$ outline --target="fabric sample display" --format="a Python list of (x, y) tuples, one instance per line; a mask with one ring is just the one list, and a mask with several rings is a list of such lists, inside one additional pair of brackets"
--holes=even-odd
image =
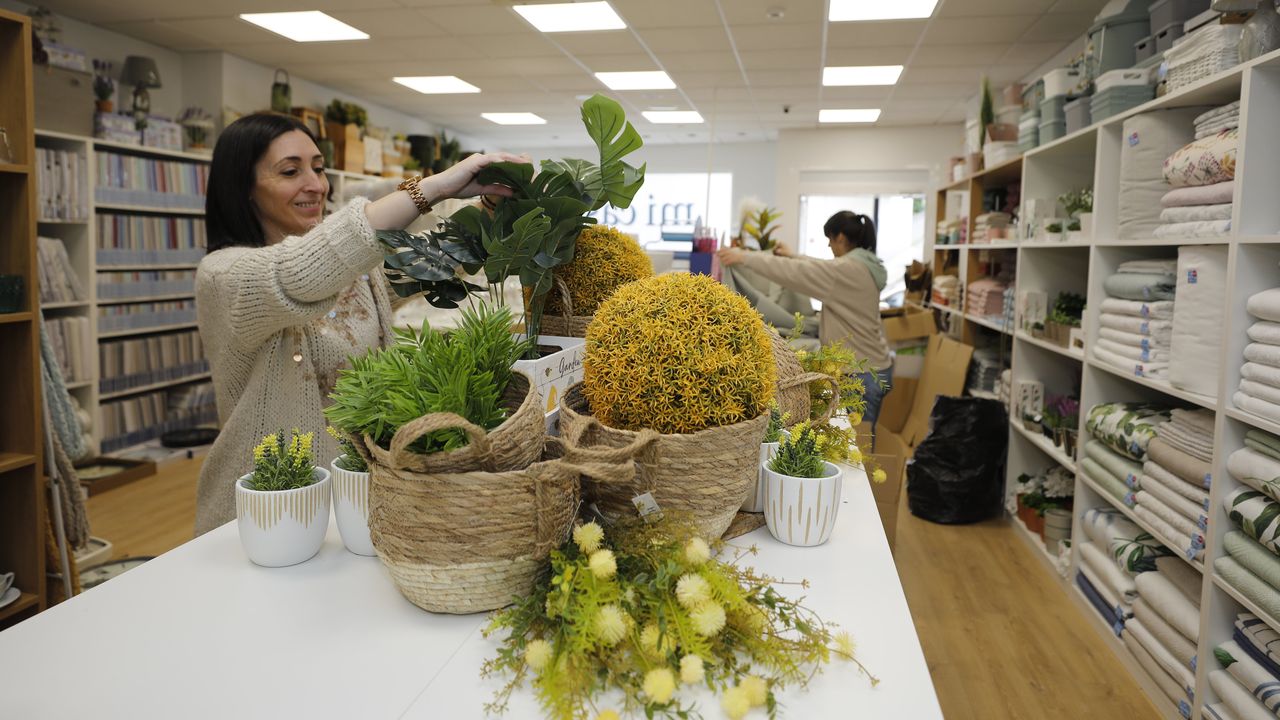
[(1273, 288), (1253, 295), (1247, 300), (1247, 311), (1256, 318), (1267, 321), (1280, 322), (1280, 288)]
[(1135, 376), (1162, 380), (1168, 377), (1168, 362), (1148, 362), (1124, 357), (1100, 347), (1094, 347), (1094, 354), (1096, 359), (1126, 374)]
[(1100, 312), (1120, 315), (1124, 315), (1150, 319), (1172, 320), (1173, 316), (1174, 303), (1170, 301), (1142, 302), (1117, 298), (1105, 298), (1099, 306)]
[(1271, 345), (1260, 343), (1251, 343), (1244, 348), (1244, 357), (1247, 361), (1261, 364), (1275, 368), (1280, 368), (1280, 346)]
[(1280, 596), (1275, 589), (1246, 568), (1232, 556), (1221, 556), (1214, 561), (1214, 568), (1220, 577), (1260, 609), (1273, 617), (1280, 616)]
[[(1245, 568), (1273, 588), (1280, 588), (1280, 557), (1272, 553), (1239, 530), (1234, 530), (1224, 535), (1224, 547), (1227, 553)], [(1274, 593), (1280, 596), (1280, 589), (1276, 589)]]
[(1248, 380), (1242, 380), (1239, 386), (1239, 392), (1252, 398), (1274, 404), (1280, 404), (1280, 389), (1272, 386)]
[(1190, 483), (1176, 476), (1155, 462), (1150, 460), (1144, 465), (1143, 484), (1157, 484), (1180, 495), (1201, 509), (1202, 513), (1209, 509), (1209, 492), (1200, 484)]
[(1170, 524), (1165, 517), (1155, 511), (1154, 507), (1151, 503), (1143, 504), (1139, 503), (1134, 505), (1134, 512), (1136, 516), (1166, 542), (1184, 556), (1193, 559), (1199, 556), (1203, 549), (1203, 540), (1194, 540), (1190, 534), (1184, 533), (1183, 529)]
[(1194, 643), (1198, 643), (1200, 619), (1198, 603), (1192, 603), (1168, 578), (1157, 572), (1148, 572), (1135, 576), (1135, 581), (1142, 599), (1182, 635)]
[(1226, 495), (1223, 502), (1231, 521), (1246, 534), (1274, 553), (1280, 552), (1280, 510), (1280, 505), (1262, 493), (1251, 489), (1236, 489)]
[(1081, 553), (1081, 561), (1091, 569), (1093, 573), (1114, 595), (1127, 604), (1131, 604), (1138, 599), (1137, 589), (1132, 577), (1121, 570), (1118, 564), (1105, 551), (1100, 549), (1094, 543), (1085, 543), (1079, 546)]
[[(1163, 504), (1189, 520), (1203, 531), (1207, 526), (1208, 519), (1206, 510), (1192, 501), (1176, 492), (1151, 476), (1143, 475), (1141, 490), (1153, 496)], [(1180, 481), (1180, 485), (1188, 485)]]
[(1140, 346), (1127, 346), (1101, 337), (1096, 346), (1120, 357), (1126, 358), (1134, 361), (1169, 364), (1171, 360), (1171, 353), (1169, 349), (1154, 348), (1146, 349)]
[(1274, 675), (1280, 678), (1280, 635), (1264, 621), (1250, 613), (1240, 613), (1234, 623), (1238, 635), (1232, 636), (1242, 648)]
[(1101, 597), (1108, 607), (1112, 608), (1116, 617), (1122, 620), (1126, 620), (1132, 616), (1132, 605), (1124, 600), (1115, 590), (1102, 581), (1101, 577), (1087, 564), (1082, 563), (1079, 568), (1089, 582)]
[(1117, 635), (1119, 635), (1124, 623), (1117, 615), (1114, 608), (1108, 606), (1107, 602), (1098, 592), (1083, 572), (1078, 572), (1076, 578), (1077, 585), (1090, 603)]
[(1280, 404), (1272, 403), (1238, 391), (1233, 396), (1233, 402), (1239, 408), (1245, 411), (1269, 420), (1280, 422)]
[(1163, 208), (1194, 206), (1205, 206), (1232, 203), (1234, 192), (1234, 181), (1220, 183), (1206, 186), (1180, 188), (1169, 191), (1162, 196), (1160, 203)]
[(1226, 670), (1271, 713), (1280, 715), (1280, 681), (1251, 657), (1234, 641), (1228, 641), (1215, 649), (1215, 657)]
[(1145, 600), (1140, 598), (1133, 604), (1134, 618), (1140, 621), (1156, 640), (1168, 650), (1184, 666), (1194, 671), (1196, 664), (1197, 649), (1195, 645), (1172, 627), (1157, 613), (1150, 606)]
[(1159, 567), (1160, 558), (1170, 552), (1148, 532), (1132, 522), (1118, 510), (1111, 508), (1089, 508), (1081, 515), (1085, 531), (1089, 538), (1101, 548), (1105, 548), (1122, 570), (1132, 575), (1155, 570)]
[(1256, 451), (1273, 459), (1280, 460), (1280, 438), (1265, 432), (1258, 430), (1250, 430), (1246, 432), (1245, 439), (1247, 445)]
[[(1202, 549), (1204, 541), (1204, 531), (1198, 527), (1195, 521), (1171, 508), (1146, 490), (1141, 490), (1136, 495), (1136, 503), (1135, 512), (1140, 508), (1144, 508), (1152, 513), (1175, 531), (1174, 533), (1166, 533), (1167, 539), (1178, 542), (1185, 538), (1190, 539), (1189, 547), (1195, 549)], [(1138, 513), (1139, 517), (1143, 519), (1143, 513)]]
[(1200, 602), (1203, 577), (1201, 573), (1181, 559), (1170, 555), (1156, 558), (1155, 562), (1157, 571), (1181, 591), (1188, 601), (1197, 606)]
[[(1206, 488), (1211, 487), (1212, 475), (1212, 467), (1210, 463), (1189, 455), (1173, 447), (1163, 438), (1156, 438), (1149, 445), (1149, 458), (1166, 470), (1185, 481)], [(1156, 446), (1152, 450), (1151, 445)]]
[(1143, 474), (1143, 468), (1141, 464), (1120, 455), (1110, 450), (1101, 442), (1090, 442), (1085, 447), (1085, 455), (1101, 465), (1107, 472), (1130, 488), (1135, 490), (1140, 488), (1140, 479)]
[(1184, 691), (1179, 687), (1179, 683), (1162, 668), (1136, 638), (1130, 632), (1124, 632), (1122, 638), (1125, 644), (1139, 664), (1158, 686), (1163, 694), (1177, 707), (1179, 712), (1185, 717), (1189, 717), (1190, 707), (1189, 699)]
[(1209, 238), (1225, 236), (1230, 234), (1231, 226), (1231, 220), (1223, 220), (1171, 223), (1162, 224), (1153, 231), (1153, 236), (1160, 239), (1173, 238)]
[(1100, 487), (1117, 502), (1131, 508), (1136, 504), (1136, 499), (1130, 488), (1094, 460), (1087, 457), (1081, 460), (1081, 470), (1086, 477)]
[(1149, 444), (1156, 435), (1158, 425), (1170, 419), (1167, 408), (1143, 403), (1103, 403), (1093, 407), (1089, 412), (1086, 422), (1086, 429), (1092, 436), (1123, 455), (1139, 462), (1145, 460)]
[(1235, 175), (1236, 154), (1238, 143), (1238, 130), (1231, 130), (1219, 134), (1191, 142), (1167, 158), (1163, 166), (1163, 175), (1168, 185), (1174, 188), (1211, 185), (1233, 180)]
[(1225, 670), (1214, 670), (1209, 676), (1211, 686), (1214, 692), (1230, 709), (1238, 720), (1274, 720), (1275, 716), (1270, 713), (1256, 698), (1229, 673)]
[(1175, 300), (1176, 280), (1173, 274), (1145, 273), (1116, 273), (1104, 279), (1104, 288), (1109, 296), (1124, 299), (1140, 301), (1158, 300)]
[(1195, 680), (1193, 672), (1181, 662), (1151, 634), (1139, 620), (1134, 618), (1126, 621), (1125, 632), (1133, 634), (1135, 639), (1144, 647), (1155, 661), (1172, 677), (1179, 682), (1188, 698), (1194, 695)]
[(1232, 216), (1233, 205), (1229, 203), (1222, 204), (1189, 206), (1165, 208), (1160, 215), (1161, 221), (1167, 224), (1174, 224), (1216, 221), (1229, 221)]
[(1099, 316), (1099, 327), (1106, 327), (1130, 333), (1155, 337), (1165, 337), (1172, 339), (1172, 320), (1147, 319), (1125, 315), (1116, 315), (1104, 313)]
[(1280, 499), (1280, 461), (1247, 447), (1236, 451), (1229, 456), (1227, 467), (1233, 477), (1252, 488), (1264, 493), (1274, 499)]
[(1176, 295), (1179, 299), (1174, 308), (1172, 355), (1169, 371), (1169, 382), (1176, 387), (1210, 397), (1216, 397), (1218, 392), (1219, 354), (1225, 333), (1225, 307), (1229, 280), (1227, 270), (1227, 248), (1223, 246), (1184, 246), (1179, 248)]
[(1280, 346), (1280, 323), (1265, 321), (1257, 321), (1247, 329), (1247, 336), (1253, 341), (1271, 345), (1275, 345)]
[(1107, 326), (1103, 326), (1099, 328), (1099, 338), (1134, 348), (1167, 352), (1171, 351), (1172, 339), (1172, 331), (1150, 335), (1137, 334), (1115, 329)]

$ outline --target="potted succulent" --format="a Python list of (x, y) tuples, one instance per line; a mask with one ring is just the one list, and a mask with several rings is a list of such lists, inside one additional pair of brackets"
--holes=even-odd
[(238, 528), (242, 545), (253, 563), (269, 567), (280, 567), (298, 564), (312, 558), (319, 550), (326, 534), (330, 510), (330, 473), (315, 464), (312, 453), (313, 433), (301, 433), (295, 428), (288, 437), (283, 431), (266, 436), (254, 450), (254, 470), (237, 481), (235, 488)]
[(1091, 187), (1065, 193), (1057, 198), (1068, 217), (1067, 228), (1068, 234), (1066, 238), (1066, 242), (1077, 242), (1084, 238), (1093, 237), (1093, 216), (1092, 212), (1093, 194)]
[(1063, 347), (1068, 347), (1070, 342), (1070, 329), (1081, 327), (1086, 300), (1083, 296), (1074, 293), (1064, 292), (1058, 295), (1051, 312), (1046, 322), (1049, 336), (1053, 342)]
[(193, 106), (185, 109), (179, 119), (179, 123), (183, 126), (186, 136), (188, 150), (205, 150), (209, 132), (214, 128), (213, 116), (201, 107)]
[(114, 107), (112, 99), (115, 89), (115, 81), (111, 76), (112, 62), (94, 59), (93, 64), (94, 71), (93, 90), (96, 100), (96, 108), (98, 112), (111, 113)]
[(338, 443), (343, 452), (331, 462), (333, 506), (335, 518), (345, 547), (354, 554), (373, 557), (376, 553), (370, 537), (368, 522), (369, 469), (366, 461), (356, 448), (352, 440), (330, 425), (327, 430)]
[(763, 465), (765, 476), (765, 520), (771, 536), (786, 544), (807, 547), (820, 545), (829, 540), (842, 498), (842, 472), (838, 466), (823, 459), (823, 439), (805, 422), (792, 428), (791, 437), (783, 440), (773, 458)]
[(742, 512), (763, 512), (764, 508), (765, 487), (765, 479), (764, 466), (776, 453), (780, 443), (784, 438), (789, 438), (790, 434), (785, 428), (790, 415), (781, 412), (776, 402), (770, 405), (770, 417), (760, 449), (759, 461), (760, 465), (757, 482), (741, 506)]

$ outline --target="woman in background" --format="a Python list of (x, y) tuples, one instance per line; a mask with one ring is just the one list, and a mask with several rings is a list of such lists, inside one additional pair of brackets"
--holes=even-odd
[(873, 371), (859, 374), (866, 389), (866, 410), (863, 418), (874, 430), (884, 395), (888, 391), (892, 378), (892, 357), (885, 339), (879, 309), (880, 293), (886, 285), (887, 274), (883, 264), (876, 254), (876, 228), (869, 216), (842, 210), (830, 217), (823, 227), (835, 259), (831, 260), (795, 256), (783, 245), (779, 244), (772, 254), (733, 248), (721, 250), (718, 256), (721, 263), (730, 267), (740, 265), (788, 289), (810, 296), (822, 303), (819, 325), (819, 339), (823, 344), (840, 343), (867, 361)]

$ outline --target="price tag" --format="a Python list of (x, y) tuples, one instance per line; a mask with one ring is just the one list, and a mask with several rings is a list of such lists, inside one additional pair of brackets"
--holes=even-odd
[(1206, 473), (1204, 477), (1204, 483), (1203, 481), (1204, 488), (1208, 489), (1211, 487), (1212, 477), (1210, 473)]
[(1198, 663), (1198, 656), (1192, 656), (1189, 663), (1190, 668), (1194, 671), (1197, 669)]
[(643, 519), (647, 522), (654, 520), (658, 520), (662, 518), (662, 514), (658, 504), (650, 492), (647, 492), (632, 498), (632, 502)]
[(1195, 269), (1188, 269), (1187, 274), (1187, 284), (1197, 284), (1198, 280), (1198, 271)]

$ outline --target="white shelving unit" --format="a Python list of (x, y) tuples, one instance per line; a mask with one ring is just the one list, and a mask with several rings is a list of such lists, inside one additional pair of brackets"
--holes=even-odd
[[(1251, 319), (1244, 307), (1251, 294), (1280, 285), (1280, 205), (1273, 197), (1280, 186), (1280, 143), (1274, 129), (1280, 121), (1280, 52), (1274, 52), (1088, 127), (1025, 154), (1021, 164), (1022, 199), (1053, 198), (1071, 189), (1094, 188), (1094, 237), (1073, 243), (1029, 242), (1016, 245), (1018, 290), (1041, 289), (1052, 299), (1061, 291), (1086, 295), (1086, 353), (1096, 340), (1103, 280), (1121, 263), (1131, 259), (1176, 256), (1179, 245), (1217, 245), (1228, 247), (1227, 313), (1222, 320), (1226, 333), (1219, 360), (1217, 398), (1173, 387), (1169, 382), (1136, 377), (1083, 354), (1033, 337), (1019, 328), (1013, 332), (1012, 368), (1014, 380), (1035, 379), (1043, 382), (1047, 393), (1078, 392), (1081, 399), (1080, 455), (1089, 439), (1083, 427), (1088, 408), (1102, 402), (1153, 401), (1176, 407), (1205, 408), (1216, 414), (1210, 518), (1204, 554), (1193, 563), (1157, 532), (1152, 533), (1205, 576), (1201, 597), (1201, 623), (1192, 718), (1202, 718), (1205, 706), (1219, 701), (1208, 682), (1208, 674), (1218, 667), (1212, 650), (1230, 638), (1237, 613), (1253, 612), (1280, 632), (1280, 618), (1271, 618), (1214, 574), (1213, 561), (1224, 554), (1222, 539), (1233, 527), (1221, 505), (1225, 496), (1241, 485), (1225, 469), (1228, 456), (1243, 445), (1244, 433), (1255, 428), (1280, 435), (1280, 423), (1253, 416), (1232, 405)], [(1231, 236), (1178, 241), (1118, 237), (1120, 198), (1120, 160), (1125, 118), (1160, 109), (1221, 105), (1241, 100), (1241, 124)], [(1025, 430), (1017, 417), (1011, 419), (1008, 467), (1009, 491), (1023, 472), (1039, 471), (1055, 463), (1074, 470), (1076, 463), (1040, 435)], [(1079, 560), (1073, 557), (1067, 592), (1107, 638), (1108, 643), (1166, 717), (1182, 717), (1074, 585)], [(1114, 506), (1140, 526), (1152, 530), (1129, 508), (1077, 473), (1074, 540), (1076, 546), (1086, 541), (1079, 518), (1085, 509)], [(935, 266), (959, 266), (962, 283), (973, 281), (965, 262), (974, 252), (991, 246), (934, 247)], [(940, 202), (949, 194), (981, 189), (981, 175), (940, 189)], [(1039, 539), (1022, 529), (1021, 534), (1045, 553)]]

